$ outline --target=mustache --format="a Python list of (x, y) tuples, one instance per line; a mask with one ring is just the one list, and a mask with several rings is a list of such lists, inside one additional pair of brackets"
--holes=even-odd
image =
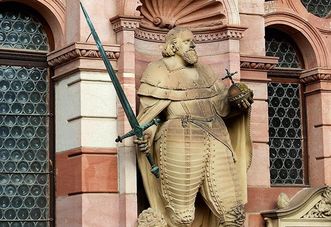
[(183, 55), (184, 60), (188, 63), (190, 64), (194, 64), (197, 63), (198, 59), (198, 56), (195, 50), (196, 49), (192, 49), (185, 51)]

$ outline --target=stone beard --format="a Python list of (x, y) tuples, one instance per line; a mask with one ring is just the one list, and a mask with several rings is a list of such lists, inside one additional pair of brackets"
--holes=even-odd
[(190, 50), (183, 52), (183, 53), (179, 51), (176, 53), (179, 54), (181, 57), (182, 55), (183, 60), (189, 64), (190, 65), (196, 64), (198, 61), (198, 56), (195, 50), (194, 49), (190, 49)]
[[(142, 213), (138, 221), (140, 227), (151, 227), (158, 223), (168, 223), (156, 226), (185, 227), (241, 227), (245, 221), (244, 206), (246, 199), (246, 180), (241, 177), (245, 175), (251, 159), (251, 147), (246, 145), (250, 142), (249, 136), (247, 114), (235, 113), (241, 120), (234, 123), (225, 124), (223, 118), (233, 114), (227, 98), (228, 91), (209, 67), (197, 63), (198, 58), (193, 41), (193, 34), (185, 29), (173, 29), (168, 34), (166, 40), (170, 54), (160, 60), (150, 64), (143, 74), (138, 92), (140, 100), (140, 106), (138, 118), (140, 124), (146, 123), (157, 117), (164, 119), (160, 125), (149, 129), (149, 145), (155, 161), (160, 168), (160, 179), (156, 179), (149, 171), (150, 168), (142, 152), (138, 152), (138, 162), (142, 175), (146, 193), (152, 209)], [(152, 219), (148, 215), (158, 218), (159, 222), (154, 218), (152, 222), (147, 222)], [(235, 151), (236, 147), (240, 147), (240, 152)], [(239, 127), (245, 131), (238, 131)]]

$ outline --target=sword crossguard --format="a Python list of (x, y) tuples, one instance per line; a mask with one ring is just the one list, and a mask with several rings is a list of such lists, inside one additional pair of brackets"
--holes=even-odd
[(231, 80), (232, 84), (236, 83), (234, 82), (232, 77), (239, 72), (237, 72), (237, 71), (233, 73), (230, 73), (228, 69), (224, 69), (226, 70), (226, 75), (223, 79), (222, 77), (222, 80), (229, 78)]
[[(161, 122), (162, 121), (158, 118), (153, 119), (151, 122), (150, 122), (141, 126), (140, 126), (142, 130), (143, 131), (144, 131), (150, 127), (154, 125), (159, 125)], [(118, 136), (115, 140), (115, 142), (121, 142), (126, 138), (136, 135), (134, 130), (132, 130), (122, 136)]]
[[(151, 166), (151, 173), (157, 178), (159, 178), (159, 167), (155, 164), (152, 156), (150, 152), (146, 150), (145, 154), (148, 161)], [(150, 122), (141, 126), (140, 127), (141, 130), (144, 131), (150, 127), (154, 125), (158, 125), (162, 122), (161, 121), (159, 118), (155, 118)], [(136, 133), (134, 129), (132, 129), (132, 130), (122, 136), (118, 136), (115, 141), (116, 142), (121, 142), (126, 138), (136, 135)]]

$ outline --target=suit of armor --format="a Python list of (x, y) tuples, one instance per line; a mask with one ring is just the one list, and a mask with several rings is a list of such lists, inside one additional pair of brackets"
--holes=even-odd
[[(153, 150), (154, 158), (160, 168), (160, 180), (153, 179), (143, 174), (144, 185), (152, 207), (160, 211), (165, 217), (169, 226), (214, 226), (210, 224), (203, 225), (204, 221), (200, 218), (195, 218), (196, 210), (196, 199), (199, 193), (216, 219), (215, 226), (242, 226), (244, 220), (243, 197), (239, 179), (236, 153), (233, 148), (229, 133), (223, 119), (231, 114), (230, 106), (227, 100), (227, 91), (208, 67), (197, 64), (193, 67), (180, 68), (173, 71), (169, 70), (163, 60), (149, 64), (141, 80), (141, 85), (138, 92), (141, 105), (138, 118), (142, 124), (157, 116), (164, 121), (150, 132), (153, 143)], [(140, 169), (144, 171), (142, 160), (138, 158)], [(157, 187), (150, 191), (149, 187)], [(159, 75), (154, 75), (156, 70)]]

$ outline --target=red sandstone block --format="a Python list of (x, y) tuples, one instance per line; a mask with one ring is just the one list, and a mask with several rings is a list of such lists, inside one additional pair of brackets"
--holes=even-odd
[(248, 213), (247, 212), (246, 217), (248, 223), (248, 227), (265, 227), (265, 223), (262, 216), (259, 214), (250, 214)]
[(113, 155), (95, 155), (90, 154), (86, 155), (82, 155), (80, 158), (82, 162), (82, 183), (81, 188), (83, 192), (117, 192), (117, 183), (118, 185), (117, 179), (118, 175), (117, 170), (117, 156)]
[(248, 185), (254, 186), (258, 186), (269, 187), (270, 185), (269, 163), (269, 157), (268, 146), (267, 144), (259, 143), (254, 143), (253, 146), (253, 152), (252, 163), (250, 168), (248, 171)]
[(108, 154), (104, 148), (81, 148), (72, 150), (56, 153), (56, 192), (57, 196), (70, 195), (85, 192), (118, 192), (118, 179), (117, 160), (117, 156), (113, 149), (108, 149)]

